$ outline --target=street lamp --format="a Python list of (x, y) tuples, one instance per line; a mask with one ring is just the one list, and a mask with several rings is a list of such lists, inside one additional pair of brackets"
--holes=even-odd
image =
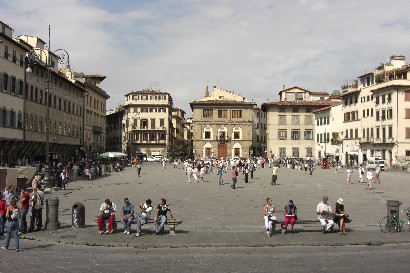
[[(27, 57), (29, 61), (29, 63), (26, 69), (26, 73), (33, 73), (32, 69), (30, 66), (31, 63), (36, 63), (44, 65), (46, 68), (46, 80), (47, 85), (46, 89), (46, 101), (47, 105), (46, 112), (46, 145), (45, 149), (46, 159), (46, 163), (44, 177), (43, 181), (46, 188), (51, 188), (53, 185), (51, 178), (49, 156), (49, 146), (50, 124), (49, 118), (50, 104), (50, 95), (51, 69), (52, 67), (50, 55), (51, 53), (50, 46), (51, 48), (50, 35), (50, 24), (49, 27), (49, 36), (48, 45), (45, 64), (41, 59), (41, 56), (36, 53), (35, 48), (31, 49)], [(69, 55), (67, 51), (63, 49), (58, 49), (52, 53), (58, 55), (58, 64), (65, 64), (68, 71), (70, 71)], [(46, 50), (40, 49), (44, 51)]]

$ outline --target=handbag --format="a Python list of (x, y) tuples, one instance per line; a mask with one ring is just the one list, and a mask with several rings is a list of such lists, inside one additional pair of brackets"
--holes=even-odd
[(273, 216), (269, 215), (268, 218), (269, 221), (277, 221), (277, 220), (276, 216), (272, 215)]
[(109, 209), (107, 213), (107, 211), (108, 210), (104, 211), (102, 215), (102, 219), (107, 220), (111, 217), (111, 212)]

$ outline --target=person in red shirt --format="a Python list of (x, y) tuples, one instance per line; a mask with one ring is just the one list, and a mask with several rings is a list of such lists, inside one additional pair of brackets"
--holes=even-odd
[(21, 217), (19, 229), (19, 234), (23, 234), (27, 233), (27, 222), (26, 217), (29, 210), (30, 195), (26, 188), (23, 188), (21, 192), (21, 196), (20, 200), (22, 205), (21, 206)]
[(1, 193), (0, 196), (0, 236), (3, 236), (4, 234), (6, 219), (6, 200), (5, 200), (3, 195)]

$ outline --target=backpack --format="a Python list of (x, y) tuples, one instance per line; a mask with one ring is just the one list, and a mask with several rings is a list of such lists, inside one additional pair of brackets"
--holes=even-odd
[(18, 208), (14, 208), (10, 216), (10, 217), (12, 220), (16, 220), (20, 218), (19, 213), (19, 212)]

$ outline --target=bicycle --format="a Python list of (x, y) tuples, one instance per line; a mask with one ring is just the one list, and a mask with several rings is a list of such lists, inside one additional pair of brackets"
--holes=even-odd
[[(393, 211), (390, 216), (385, 217), (379, 221), (379, 225), (381, 229), (381, 232), (401, 232), (404, 224), (406, 221), (398, 218), (396, 212)], [(407, 218), (407, 223), (409, 226), (409, 232), (410, 230), (410, 207), (406, 209), (408, 210), (401, 210), (401, 212), (405, 212), (405, 218)]]

